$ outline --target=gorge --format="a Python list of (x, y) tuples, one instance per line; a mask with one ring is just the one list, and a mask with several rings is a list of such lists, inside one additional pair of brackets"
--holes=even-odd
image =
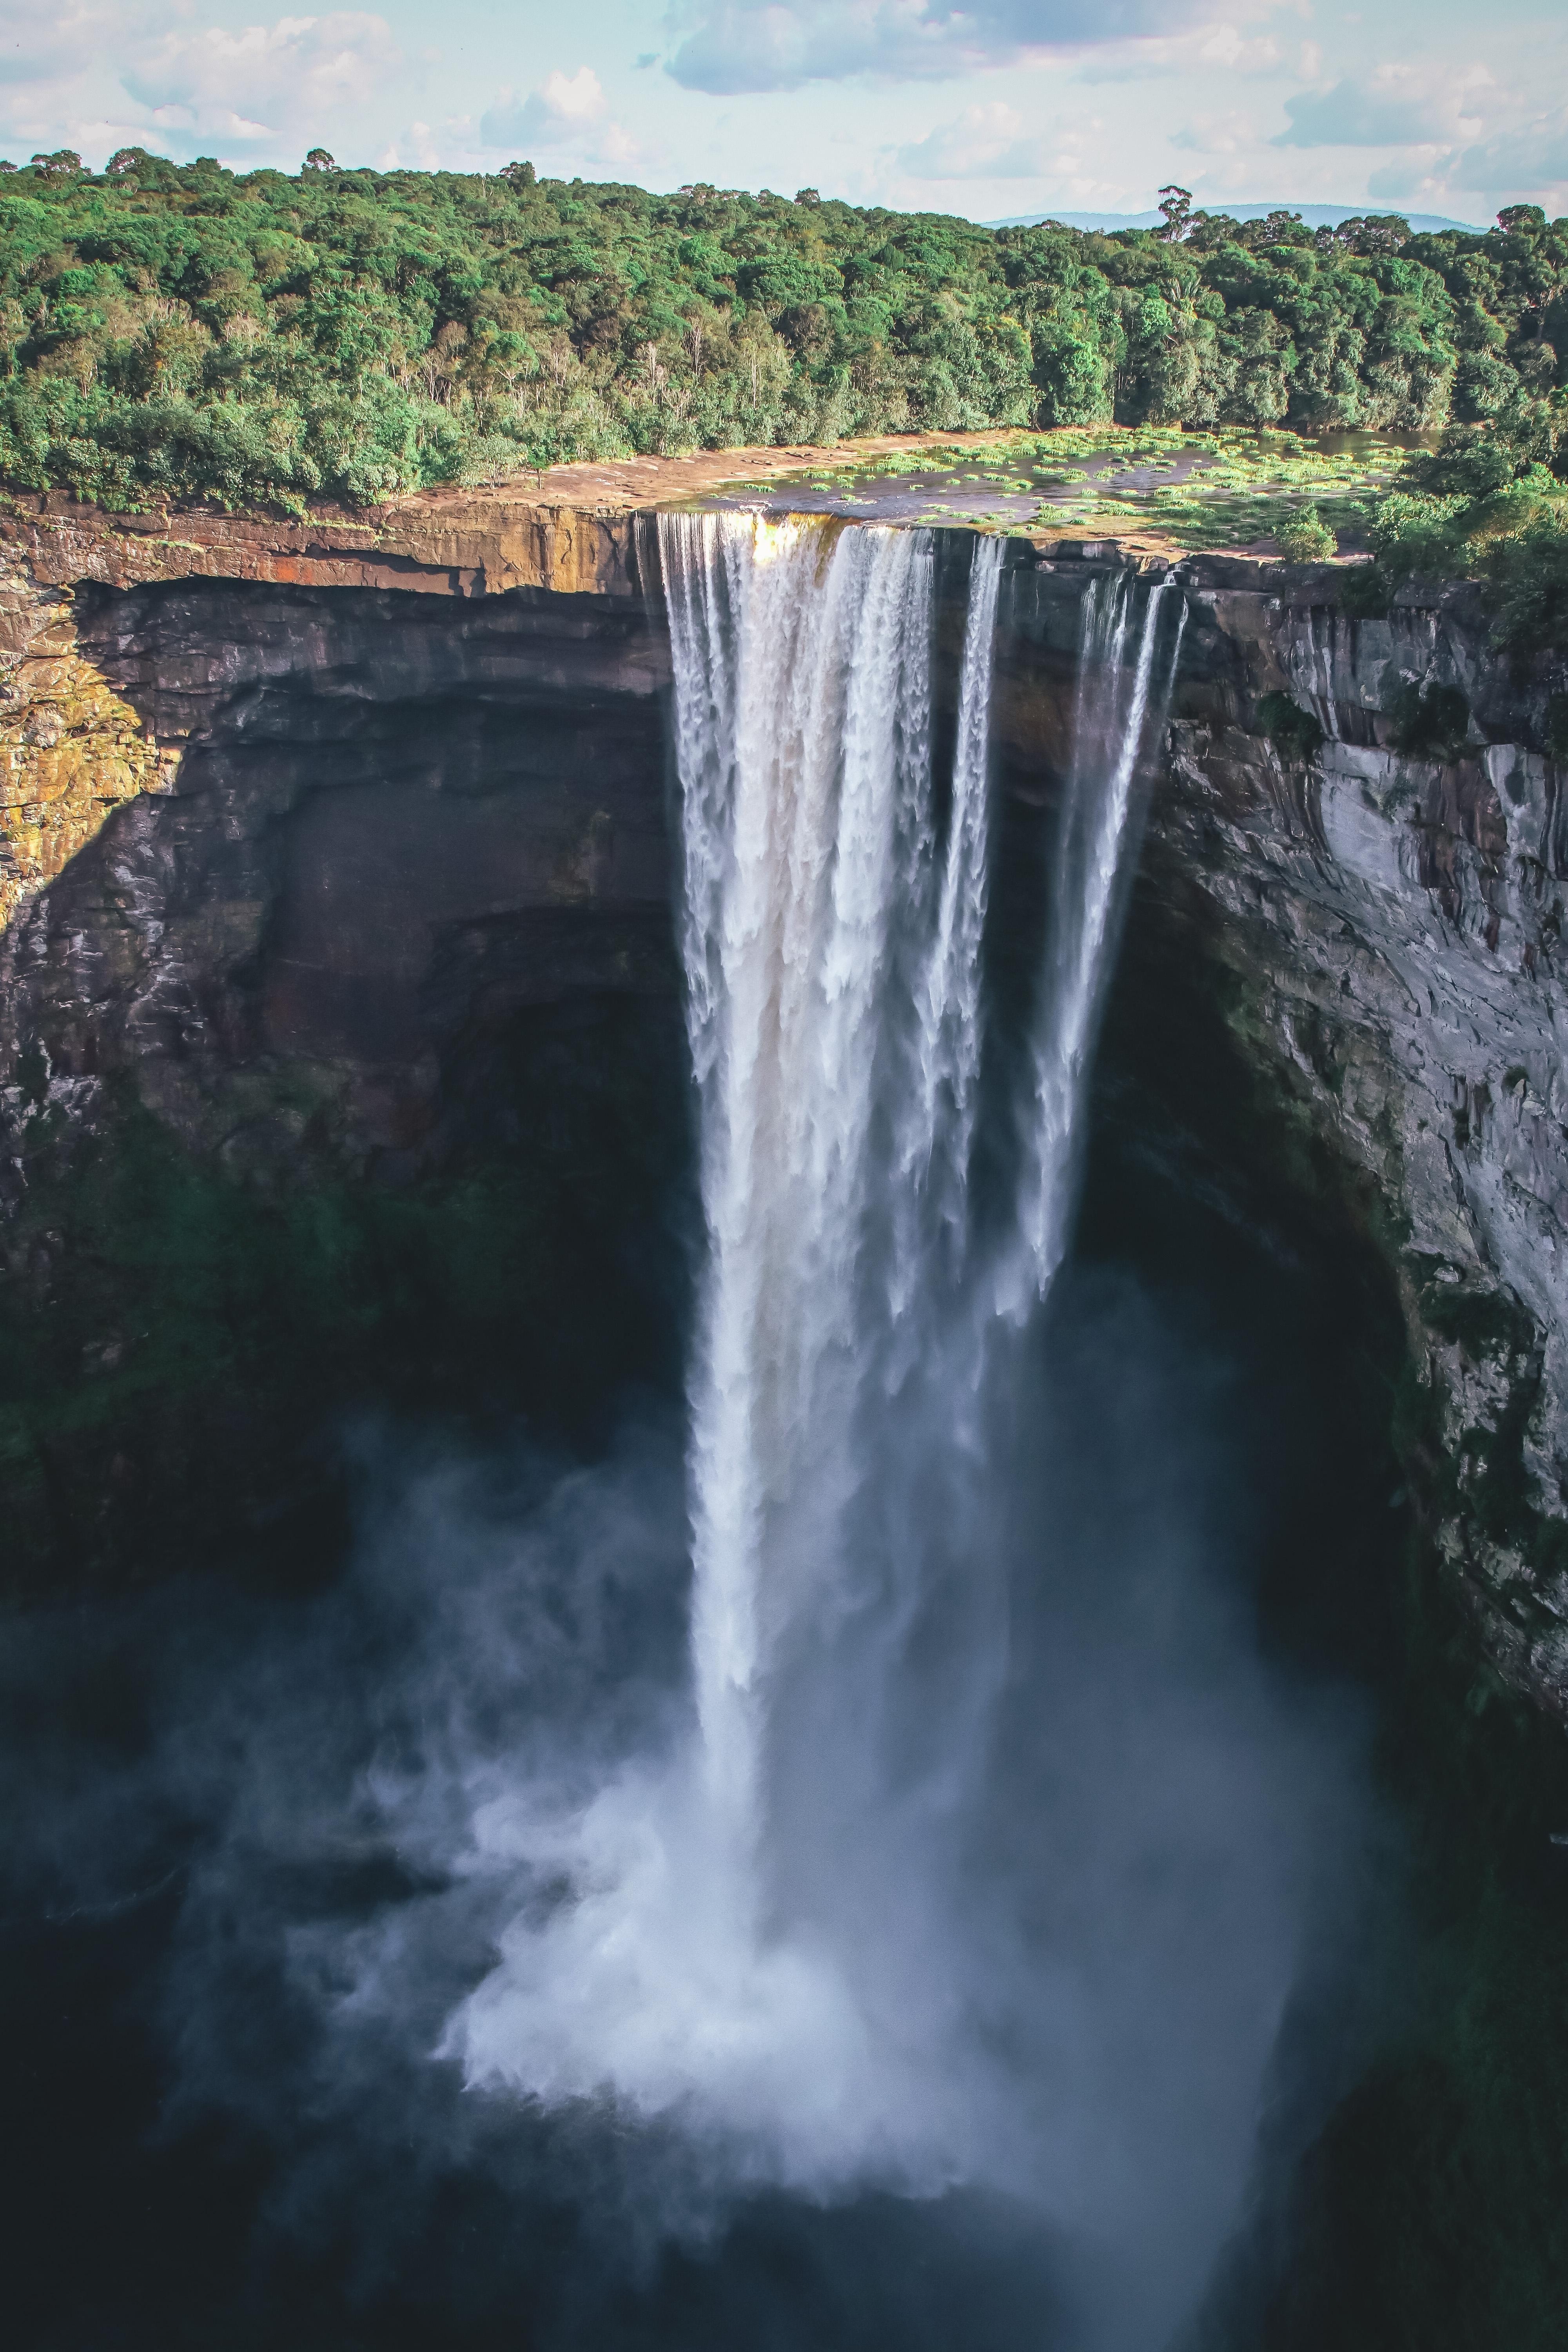
[[(174, 1134), (235, 1165), (406, 1176), (447, 1160), (465, 1123), (494, 1115), (467, 1062), (521, 1016), (539, 1033), (588, 1014), (658, 1025), (677, 988), (668, 933), (672, 863), (659, 709), (670, 678), (648, 527), (636, 517), (452, 502), (386, 558), (252, 525), (173, 545), (71, 527), (59, 513), (16, 527), (5, 1033), (20, 1160), (42, 1105), (95, 1098), (119, 1072)], [(1340, 617), (1336, 570), (1199, 556), (1166, 567), (1186, 614), (1167, 767), (1154, 800), (1132, 933), (1134, 958), (1194, 964), (1307, 1187), (1359, 1202), (1399, 1284), (1442, 1471), (1444, 1550), (1507, 1677), (1561, 1709), (1568, 1594), (1556, 1564), (1568, 1442), (1560, 1211), (1568, 1202), (1558, 1056), (1561, 809), (1545, 722), (1552, 665), (1496, 662), (1474, 590), (1412, 585), (1384, 618)], [(1012, 808), (1053, 803), (1068, 772), (1081, 583), (1118, 565), (1117, 551), (1011, 542), (999, 585), (995, 737)], [(1259, 711), (1284, 694), (1323, 736), (1316, 751), (1271, 738)], [(1447, 740), (1423, 739), (1410, 692), (1458, 697)], [(113, 589), (92, 576), (183, 571), (185, 576)]]
[[(402, 1594), (447, 1675), (475, 1679), (438, 1768), (412, 1732), (426, 1696), (389, 1699), (368, 1781), (402, 1909), (366, 1895), (353, 1927), (287, 1930), (339, 2032), (421, 2036), (485, 2081), (590, 2111), (528, 2160), (612, 2213), (621, 2238), (711, 2243), (717, 2167), (788, 2248), (787, 2190), (829, 2218), (847, 2197), (898, 2274), (901, 2197), (938, 2203), (938, 2294), (975, 2294), (977, 2341), (1015, 2341), (1020, 2309), (1050, 2342), (1163, 2343), (1201, 2303), (1210, 2341), (1305, 2343), (1333, 2312), (1233, 2223), (1247, 2194), (1266, 2220), (1384, 2028), (1303, 2023), (1304, 1986), (1342, 2013), (1366, 1908), (1365, 1709), (1333, 1676), (1378, 1684), (1401, 1571), (1458, 1716), (1508, 1727), (1531, 1921), (1549, 1938), (1568, 1668), (1567, 1433), (1559, 777), (1545, 726), (1552, 666), (1500, 667), (1472, 590), (1413, 583), (1380, 615), (1341, 610), (1344, 567), (1129, 557), (1115, 546), (637, 511), (446, 510), (345, 547), (327, 530), (118, 534), (47, 501), (9, 530), (11, 917), (4, 945), (8, 1339), (35, 1378), (5, 1402), (14, 1592), (136, 1594), (167, 1638), (157, 1579), (228, 1551), (257, 1591), (320, 1590), (309, 1549), (358, 1496), (360, 1557), (404, 1559)], [(1085, 1265), (1128, 1200), (1270, 1302), (1304, 1285), (1318, 1433), (1389, 1533), (1304, 1512), (1278, 1677), (1193, 1560), (1172, 1427), (1217, 1486), (1252, 1475), (1171, 1400), (1207, 1360), (1064, 1261), (1100, 1019), (1105, 1020)], [(491, 1521), (395, 1437), (322, 1438), (366, 1409), (489, 1443), (521, 1412), (546, 1454), (614, 1465), (576, 1486), (526, 1474), (528, 1629), (506, 1616)], [(680, 1613), (623, 1587), (682, 1597), (668, 1431), (627, 1456), (611, 1391), (639, 1391), (657, 1430), (689, 1356), (696, 1702), (711, 1786), (698, 1799), (668, 1761)], [(248, 1837), (295, 1802), (284, 1751), (308, 1702), (266, 1709), (224, 1652), (251, 1762), (237, 1771)], [(1115, 1674), (1094, 1585), (1045, 1572), (1007, 1634), (1006, 1577), (1033, 1554), (1005, 1498), (1023, 1493), (1139, 1629)], [(619, 1654), (646, 1608), (666, 1677), (628, 1673), (622, 1716), (539, 1635), (545, 1622)], [(181, 1895), (182, 1982), (243, 1880), (232, 1824)], [(1081, 1419), (1165, 1378), (1105, 1493)], [(1291, 2228), (1342, 2248), (1352, 2151)], [(609, 2163), (591, 2122), (606, 2082), (653, 2133)], [(721, 1979), (654, 2033), (696, 1952)], [(1061, 2239), (1040, 2274), (1017, 2216), (1042, 2208)], [(719, 2148), (676, 2149), (694, 2082)], [(225, 2031), (195, 2004), (207, 2105)], [(1072, 1727), (1082, 1781), (1039, 1732), (1033, 1708)], [(1135, 1328), (1165, 1375), (1104, 1363)], [(732, 2305), (686, 2323), (689, 2342), (734, 2340)], [(1146, 1874), (1209, 1890), (1203, 1927)], [(1017, 2306), (962, 2283), (974, 2244)], [(1140, 2013), (1156, 2027), (1126, 2068), (1108, 2055)], [(1125, 1975), (1113, 1925), (1156, 1923)], [(496, 1727), (530, 1706), (527, 1772)], [(996, 1860), (1039, 1821), (1046, 1864)], [(421, 1941), (449, 1958), (407, 1993)], [(540, 2340), (574, 2341), (570, 2294)]]

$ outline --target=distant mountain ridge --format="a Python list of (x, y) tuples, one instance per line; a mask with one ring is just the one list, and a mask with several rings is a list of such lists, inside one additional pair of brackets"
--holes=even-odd
[[(1437, 215), (1407, 212), (1395, 205), (1328, 205), (1292, 203), (1215, 200), (1201, 208), (1240, 220), (1262, 219), (1274, 210), (1298, 214), (1308, 227), (1335, 226), (1346, 220), (1392, 212), (1407, 220), (1413, 231), (1420, 235), (1457, 231), (1468, 234), (1485, 234), (1485, 226)], [(1047, 210), (989, 220), (980, 225), (992, 228), (1017, 226), (1035, 226), (1049, 220), (1077, 230), (1110, 233), (1117, 230), (1158, 228), (1162, 217), (1156, 209), (1135, 213), (1098, 213)]]

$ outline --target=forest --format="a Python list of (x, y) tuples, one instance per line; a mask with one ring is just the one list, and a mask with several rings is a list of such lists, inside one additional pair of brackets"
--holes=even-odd
[(1445, 441), (1389, 504), (1380, 530), (1385, 571), (1471, 542), (1561, 535), (1557, 495), (1568, 461), (1568, 223), (1516, 205), (1485, 235), (1413, 236), (1398, 216), (1369, 216), (1315, 232), (1287, 213), (1247, 223), (1194, 210), (1185, 191), (1166, 191), (1162, 229), (1099, 236), (1048, 224), (992, 231), (958, 218), (696, 185), (665, 197), (626, 185), (542, 180), (526, 162), (492, 175), (341, 169), (318, 149), (297, 174), (170, 162), (128, 148), (93, 173), (68, 150), (0, 168), (0, 479), (130, 510), (174, 498), (295, 509), (322, 499), (360, 506), (437, 482), (494, 480), (564, 459), (905, 432), (1100, 423), (1374, 430)]

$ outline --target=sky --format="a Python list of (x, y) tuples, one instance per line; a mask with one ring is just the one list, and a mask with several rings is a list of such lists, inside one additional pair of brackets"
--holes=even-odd
[(1553, 216), (1568, 211), (1568, 14), (1531, 0), (1496, 0), (1484, 11), (1454, 0), (1381, 0), (1353, 10), (1317, 0), (384, 0), (382, 8), (271, 16), (255, 0), (0, 0), (0, 152), (18, 163), (63, 144), (98, 168), (118, 146), (292, 169), (318, 144), (344, 164), (489, 170), (526, 156), (543, 175), (626, 180), (661, 190), (693, 182), (822, 194), (984, 218), (1047, 209), (1140, 211), (1173, 180), (1205, 204), (1272, 199), (1421, 210), (1484, 224), (1507, 202), (1539, 201)]

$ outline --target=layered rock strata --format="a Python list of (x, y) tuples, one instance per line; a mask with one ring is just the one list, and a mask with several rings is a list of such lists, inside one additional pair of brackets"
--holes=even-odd
[(31, 1053), (62, 1096), (119, 1068), (134, 1072), (141, 1097), (195, 1145), (243, 1160), (292, 1150), (301, 1137), (356, 1168), (434, 1150), (456, 1097), (441, 1072), (518, 1007), (592, 993), (672, 990), (660, 690), (666, 652), (642, 601), (531, 593), (456, 608), (385, 592), (173, 583), (121, 593), (78, 590), (72, 663), (113, 709), (140, 714), (142, 774), (158, 788), (133, 800), (16, 915), (0, 946), (0, 1039), (15, 1069)]
[[(1226, 1011), (1244, 1053), (1271, 1090), (1363, 1184), (1364, 1212), (1399, 1281), (1425, 1400), (1405, 1439), (1436, 1507), (1438, 1541), (1503, 1672), (1561, 1713), (1568, 1709), (1568, 961), (1562, 940), (1568, 835), (1562, 772), (1545, 753), (1546, 702), (1561, 679), (1552, 660), (1511, 667), (1494, 652), (1477, 592), (1464, 585), (1405, 591), (1384, 618), (1345, 618), (1331, 573), (1282, 571), (1263, 583), (1236, 563), (1197, 561), (1184, 566), (1189, 608), (1184, 668), (1147, 849), (1149, 884), (1226, 977)], [(1324, 730), (1313, 756), (1280, 749), (1259, 726), (1259, 704), (1285, 693)], [(1414, 695), (1447, 688), (1451, 740), (1410, 749)]]

